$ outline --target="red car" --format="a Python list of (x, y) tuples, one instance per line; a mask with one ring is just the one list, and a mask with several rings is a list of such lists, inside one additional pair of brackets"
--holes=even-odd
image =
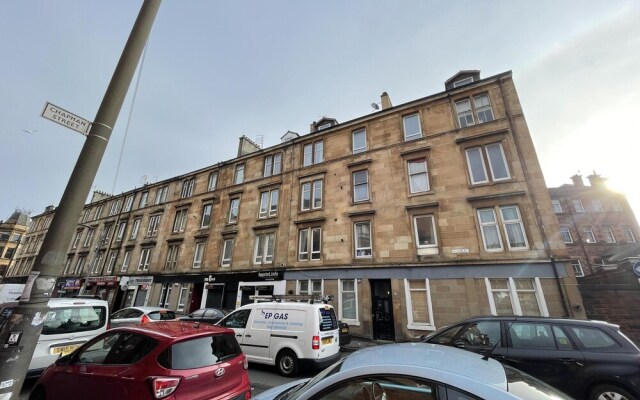
[(251, 396), (247, 360), (236, 339), (233, 330), (208, 324), (167, 321), (156, 323), (115, 328), (100, 335), (85, 344), (72, 353), (59, 359), (45, 370), (31, 392), (30, 400), (59, 399), (111, 399), (205, 399), (248, 400)]

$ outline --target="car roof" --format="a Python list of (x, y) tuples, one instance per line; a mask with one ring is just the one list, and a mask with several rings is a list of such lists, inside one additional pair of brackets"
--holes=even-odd
[(120, 327), (112, 328), (109, 332), (125, 331), (143, 333), (158, 339), (165, 340), (169, 339), (178, 340), (188, 337), (201, 336), (207, 336), (213, 334), (235, 334), (232, 329), (196, 322), (172, 321), (160, 321), (155, 323), (137, 324)]
[(489, 358), (485, 360), (482, 355), (472, 352), (452, 347), (428, 343), (398, 343), (369, 347), (350, 354), (345, 360), (340, 371), (345, 371), (366, 368), (377, 368), (383, 370), (392, 371), (407, 367), (426, 370), (434, 371), (484, 383), (506, 390), (507, 386), (506, 374), (502, 365), (496, 360)]
[(146, 313), (157, 311), (173, 311), (169, 309), (161, 307), (143, 306), (136, 306), (132, 307), (127, 307), (117, 311), (132, 309), (138, 310), (143, 312)]
[(505, 321), (539, 322), (543, 322), (563, 324), (590, 325), (603, 325), (618, 329), (620, 326), (605, 321), (595, 320), (585, 320), (556, 317), (528, 316), (520, 316), (513, 315), (509, 316), (477, 316), (453, 323), (452, 325), (456, 325), (460, 323), (477, 321), (482, 320)]

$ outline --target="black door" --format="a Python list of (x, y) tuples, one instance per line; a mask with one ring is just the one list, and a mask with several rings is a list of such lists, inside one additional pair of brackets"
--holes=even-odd
[(373, 339), (390, 340), (395, 340), (393, 308), (391, 289), (391, 284), (390, 280), (370, 280), (372, 297), (372, 310), (373, 332)]
[(209, 285), (208, 290), (205, 306), (207, 308), (222, 308), (222, 303), (224, 292), (224, 284), (215, 284), (213, 285)]

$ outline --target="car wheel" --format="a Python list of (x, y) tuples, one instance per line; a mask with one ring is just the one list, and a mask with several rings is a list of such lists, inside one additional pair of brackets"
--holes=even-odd
[(299, 361), (297, 357), (293, 351), (289, 350), (282, 350), (277, 357), (276, 364), (279, 372), (282, 376), (289, 377), (295, 376), (297, 374), (299, 366)]
[(41, 386), (39, 386), (32, 390), (32, 391), (29, 397), (29, 400), (46, 400), (46, 394), (44, 388)]
[(607, 384), (603, 385), (599, 385), (591, 390), (589, 400), (633, 400), (636, 398), (627, 391), (621, 388), (614, 385)]

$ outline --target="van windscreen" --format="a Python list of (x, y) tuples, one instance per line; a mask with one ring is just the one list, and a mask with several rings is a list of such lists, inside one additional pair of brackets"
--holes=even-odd
[(106, 309), (102, 306), (88, 306), (84, 307), (73, 307), (51, 308), (46, 317), (41, 334), (45, 335), (52, 335), (95, 330), (104, 326), (106, 321)]
[(320, 308), (320, 330), (324, 332), (324, 331), (328, 331), (338, 329), (338, 324), (336, 316), (333, 308)]

